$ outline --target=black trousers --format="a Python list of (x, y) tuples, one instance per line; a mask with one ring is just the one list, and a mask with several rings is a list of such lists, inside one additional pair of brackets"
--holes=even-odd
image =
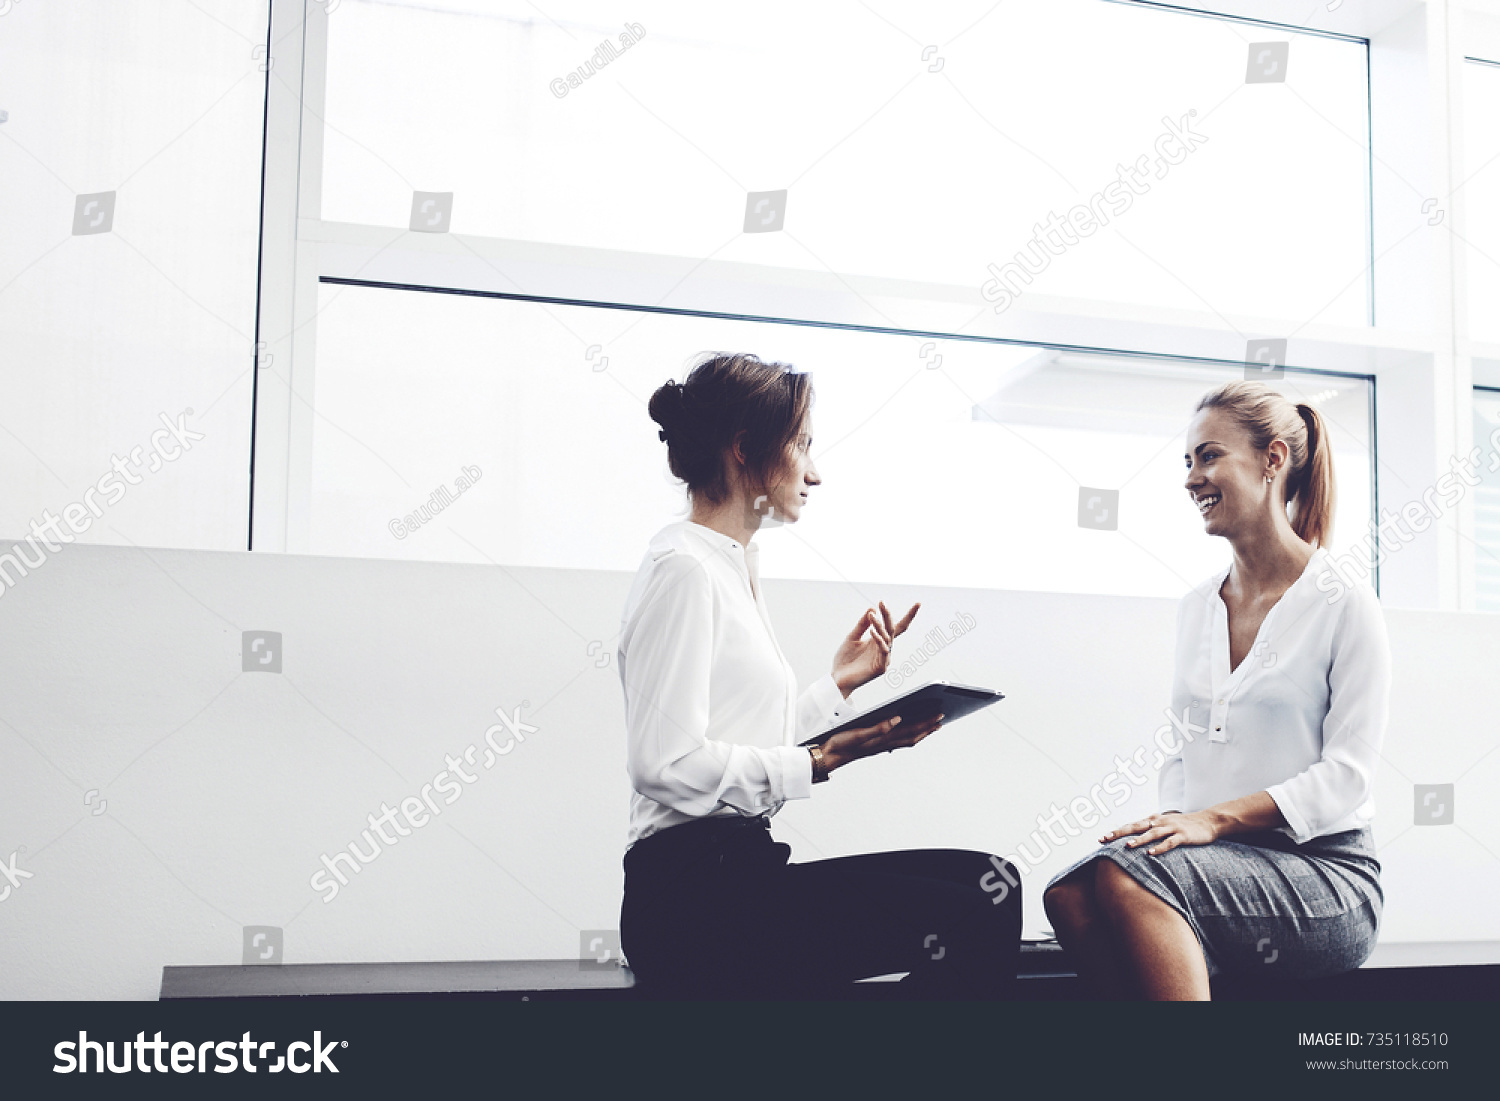
[(661, 831), (635, 843), (624, 856), (625, 886), (620, 923), (622, 949), (644, 994), (660, 997), (721, 998), (835, 998), (849, 995), (853, 980), (905, 971), (901, 994), (926, 998), (1007, 998), (1013, 996), (1019, 960), (1022, 892), (997, 875), (997, 864), (1020, 884), (1009, 864), (982, 852), (942, 849), (886, 852), (792, 864), (789, 846), (773, 841), (766, 818), (705, 818)]

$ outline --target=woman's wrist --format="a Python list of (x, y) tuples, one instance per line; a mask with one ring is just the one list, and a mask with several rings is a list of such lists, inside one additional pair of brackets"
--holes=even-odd
[(1198, 813), (1218, 838), (1238, 834), (1278, 828), (1287, 824), (1278, 806), (1266, 791), (1261, 791), (1252, 795), (1214, 805)]
[(812, 782), (815, 784), (827, 781), (829, 777), (829, 770), (826, 757), (821, 746), (817, 744), (807, 746), (811, 762)]
[(1209, 808), (1203, 811), (1199, 812), (1198, 816), (1207, 826), (1212, 836), (1216, 840), (1238, 831), (1233, 817), (1215, 808)]

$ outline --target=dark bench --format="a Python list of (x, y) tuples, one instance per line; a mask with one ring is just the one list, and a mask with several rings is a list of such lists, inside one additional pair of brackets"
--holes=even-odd
[[(1211, 983), (1213, 999), (1228, 1001), (1407, 1001), (1494, 1000), (1500, 997), (1500, 965), (1368, 967), (1322, 979), (1291, 981), (1237, 975), (1216, 977)], [(1031, 1000), (1079, 1000), (1088, 996), (1062, 949), (1056, 942), (1023, 943), (1020, 998)]]
[(478, 961), (196, 966), (164, 966), (160, 994), (162, 1000), (190, 998), (368, 997), (439, 996), (523, 999), (592, 999), (631, 996), (634, 979), (628, 968), (617, 965), (603, 967), (571, 960)]
[[(513, 1000), (617, 1000), (643, 996), (628, 967), (570, 960), (558, 960), (194, 966), (164, 967), (160, 999), (206, 998), (413, 997), (495, 998)], [(1324, 979), (1288, 983), (1242, 977), (1221, 977), (1213, 982), (1213, 996), (1219, 1000), (1346, 1001), (1489, 1000), (1500, 998), (1500, 965), (1365, 968)], [(1018, 998), (1037, 1001), (1083, 1000), (1087, 993), (1056, 942), (1035, 942), (1022, 944)], [(851, 984), (849, 998), (875, 1001), (899, 994), (893, 982), (871, 981)]]

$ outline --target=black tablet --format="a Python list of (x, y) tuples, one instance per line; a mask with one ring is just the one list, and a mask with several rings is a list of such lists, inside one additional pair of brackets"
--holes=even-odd
[(833, 735), (846, 730), (872, 726), (899, 714), (907, 722), (940, 713), (944, 715), (943, 725), (950, 725), (954, 721), (1004, 698), (1003, 694), (997, 691), (940, 681), (926, 684), (858, 714), (805, 741), (801, 745), (819, 744)]

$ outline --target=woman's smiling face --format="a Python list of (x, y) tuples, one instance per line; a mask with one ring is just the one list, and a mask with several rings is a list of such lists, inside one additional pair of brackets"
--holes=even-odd
[(1185, 486), (1204, 520), (1204, 531), (1212, 535), (1229, 536), (1257, 517), (1264, 508), (1270, 487), (1265, 478), (1276, 465), (1276, 440), (1268, 452), (1255, 449), (1249, 433), (1224, 409), (1211, 407), (1198, 412), (1188, 428), (1185, 459), (1187, 470)]

